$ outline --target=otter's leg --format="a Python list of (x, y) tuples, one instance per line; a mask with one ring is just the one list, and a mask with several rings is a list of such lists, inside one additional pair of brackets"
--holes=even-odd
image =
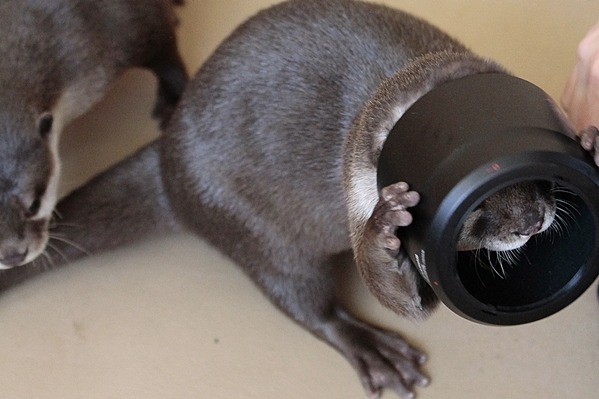
[(189, 81), (189, 76), (174, 42), (165, 46), (165, 50), (152, 58), (145, 66), (154, 72), (158, 80), (158, 84), (157, 99), (153, 111), (153, 116), (159, 120), (161, 129), (164, 129), (168, 123), (173, 112), (180, 99), (188, 81)]
[(433, 310), (438, 301), (432, 290), (420, 275), (401, 246), (401, 242), (396, 235), (398, 228), (408, 226), (412, 221), (412, 216), (408, 209), (416, 205), (420, 198), (417, 192), (411, 191), (406, 183), (400, 182), (381, 189), (380, 197), (371, 215), (360, 230), (354, 233), (355, 237), (354, 242), (356, 264), (364, 281), (373, 295), (384, 305), (396, 313), (414, 319), (422, 319)]
[(46, 270), (56, 268), (85, 255), (97, 253), (138, 241), (152, 234), (177, 230), (179, 227), (171, 211), (169, 203), (165, 195), (161, 178), (158, 142), (154, 142), (91, 180), (82, 187), (73, 192), (58, 203), (55, 218), (51, 224), (49, 241), (45, 253), (29, 264), (0, 272), (0, 292)]
[(427, 357), (412, 346), (401, 336), (396, 333), (378, 328), (356, 319), (341, 306), (333, 295), (335, 278), (332, 265), (327, 261), (307, 258), (307, 254), (290, 257), (290, 251), (281, 250), (278, 259), (262, 259), (262, 268), (273, 272), (267, 274), (261, 273), (256, 280), (275, 304), (297, 322), (317, 337), (329, 344), (344, 356), (356, 371), (368, 396), (372, 398), (378, 398), (384, 389), (392, 389), (402, 398), (413, 398), (413, 386), (428, 386), (429, 380), (420, 369)]
[(328, 343), (345, 357), (357, 372), (368, 395), (372, 398), (378, 397), (384, 389), (392, 389), (402, 398), (413, 398), (413, 386), (426, 386), (429, 380), (420, 369), (426, 359), (425, 355), (408, 344), (406, 340), (396, 333), (377, 328), (355, 318), (341, 306), (335, 295), (336, 277), (333, 257), (313, 253), (314, 243), (304, 241), (300, 237), (286, 238), (279, 227), (259, 218), (246, 222), (231, 214), (230, 210), (217, 207), (198, 207), (193, 210), (189, 209), (188, 220), (194, 219), (191, 227), (239, 264), (271, 300), (274, 304), (295, 321), (320, 339)]

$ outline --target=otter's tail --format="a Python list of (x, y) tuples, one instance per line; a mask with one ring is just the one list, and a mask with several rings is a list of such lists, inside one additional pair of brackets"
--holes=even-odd
[[(161, 176), (159, 141), (155, 141), (93, 179), (60, 201), (57, 207), (57, 215), (55, 224), (51, 229), (51, 236), (57, 238), (50, 241), (49, 252), (54, 248), (59, 249), (61, 254), (51, 254), (54, 262), (62, 262), (55, 257), (65, 255), (70, 259), (89, 253), (94, 253), (132, 243), (152, 234), (179, 229), (170, 207)], [(63, 237), (76, 246), (60, 241)]]

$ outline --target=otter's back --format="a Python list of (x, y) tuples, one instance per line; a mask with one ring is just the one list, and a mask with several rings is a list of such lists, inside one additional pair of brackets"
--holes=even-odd
[(215, 203), (230, 203), (236, 198), (240, 206), (249, 207), (248, 216), (259, 214), (274, 221), (284, 220), (302, 231), (320, 232), (324, 216), (335, 229), (346, 235), (342, 188), (342, 144), (351, 122), (369, 96), (381, 81), (403, 67), (409, 60), (422, 54), (444, 50), (465, 51), (464, 47), (427, 23), (401, 12), (381, 6), (344, 0), (312, 1), (288, 1), (260, 13), (237, 29), (206, 62), (190, 85), (167, 133), (168, 164), (196, 186), (204, 201)]

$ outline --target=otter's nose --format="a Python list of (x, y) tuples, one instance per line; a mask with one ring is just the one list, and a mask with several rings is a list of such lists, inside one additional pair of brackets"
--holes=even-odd
[(526, 236), (531, 236), (537, 233), (541, 230), (542, 224), (541, 220), (536, 222), (536, 223), (523, 227), (514, 233), (515, 234), (523, 237)]
[(8, 248), (3, 250), (0, 256), (0, 262), (6, 266), (14, 267), (20, 265), (25, 259), (29, 251), (26, 249), (22, 251), (16, 248)]

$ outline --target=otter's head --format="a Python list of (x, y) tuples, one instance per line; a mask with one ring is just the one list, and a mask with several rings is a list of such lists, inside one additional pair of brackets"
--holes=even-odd
[(57, 199), (59, 164), (57, 153), (57, 140), (53, 118), (50, 113), (25, 112), (23, 108), (15, 112), (0, 106), (0, 269), (12, 268), (30, 262), (44, 251), (49, 238), (48, 227)]
[(474, 250), (482, 248), (494, 251), (507, 251), (519, 248), (525, 244), (535, 234), (545, 231), (553, 223), (556, 212), (556, 202), (552, 193), (553, 188), (551, 182), (531, 181), (512, 185), (502, 189), (487, 198), (468, 216), (461, 229), (457, 246), (458, 251), (469, 250)]

